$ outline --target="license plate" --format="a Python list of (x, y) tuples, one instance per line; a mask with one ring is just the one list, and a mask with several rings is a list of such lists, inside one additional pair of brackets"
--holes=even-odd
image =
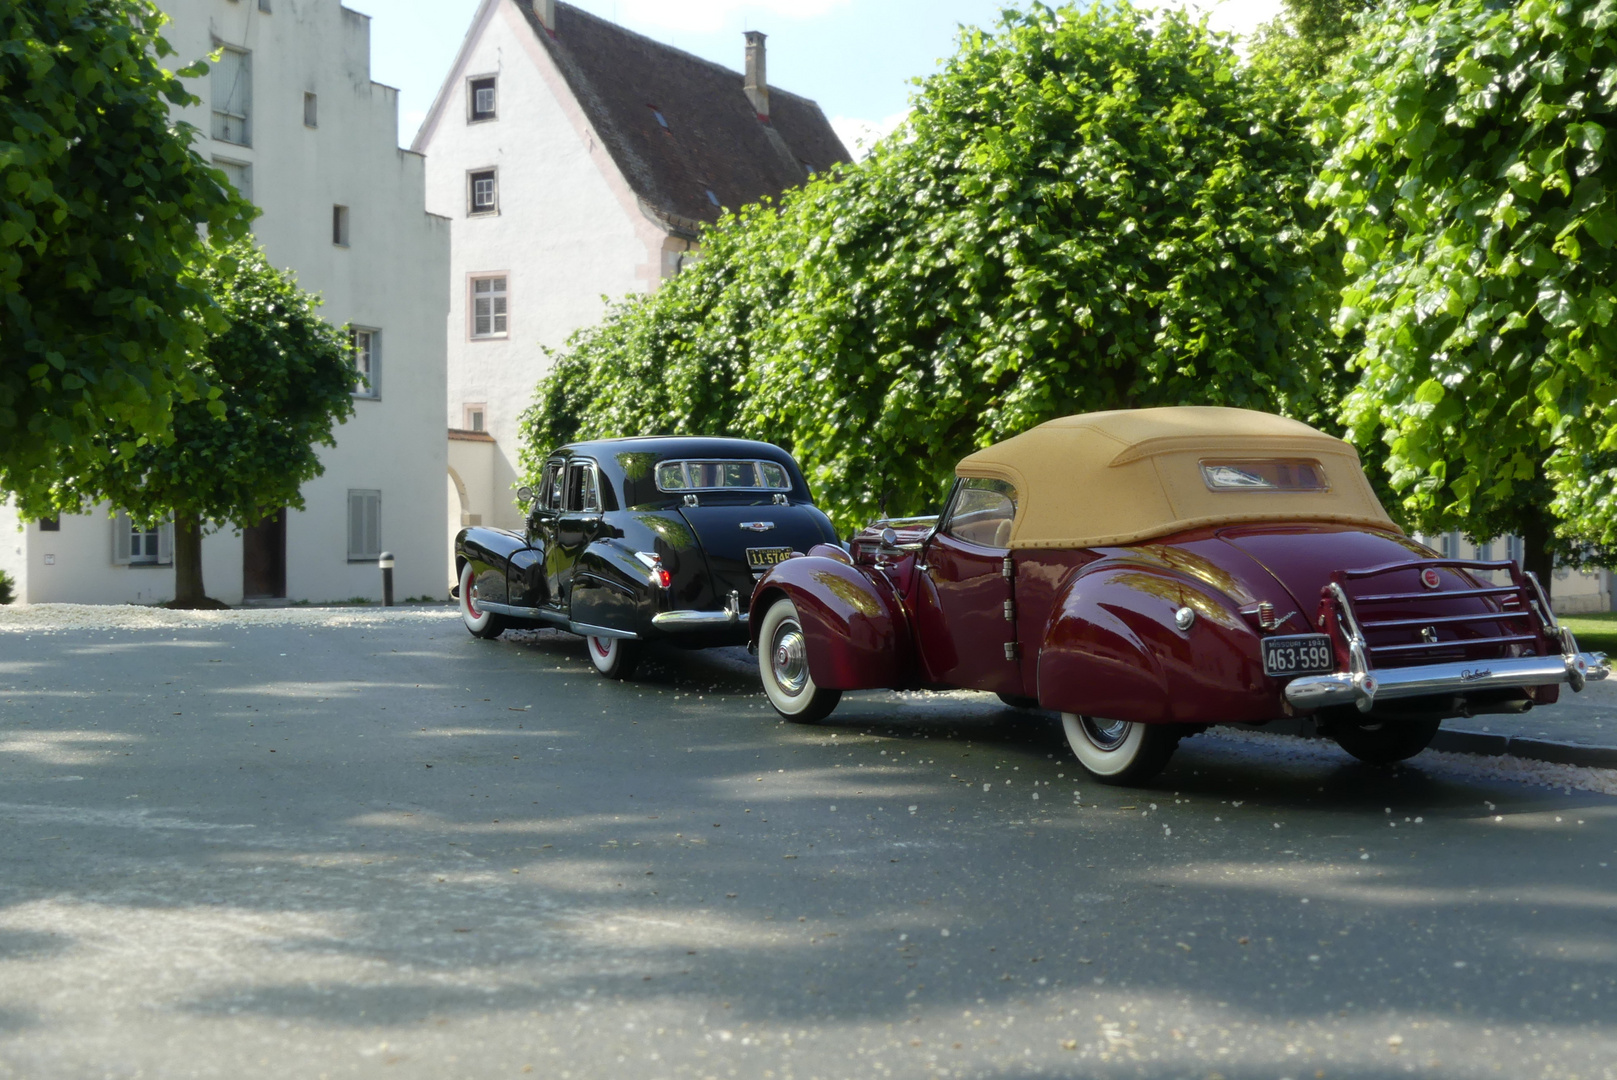
[(1334, 657), (1330, 637), (1321, 634), (1271, 637), (1262, 639), (1263, 658), (1266, 675), (1280, 677), (1303, 674), (1328, 673), (1334, 670)]
[(786, 561), (792, 553), (792, 549), (788, 547), (769, 547), (765, 548), (746, 548), (746, 556), (749, 567), (753, 569), (766, 569)]

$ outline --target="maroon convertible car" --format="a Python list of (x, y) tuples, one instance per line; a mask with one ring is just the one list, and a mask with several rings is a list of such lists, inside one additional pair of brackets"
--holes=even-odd
[(878, 521), (855, 537), (848, 551), (825, 544), (775, 566), (758, 584), (750, 609), (751, 633), (769, 700), (789, 720), (815, 721), (831, 713), (843, 690), (871, 688), (966, 688), (995, 692), (1007, 703), (1060, 712), (1071, 748), (1088, 771), (1111, 783), (1141, 783), (1162, 770), (1181, 738), (1216, 724), (1312, 715), (1344, 749), (1367, 762), (1384, 763), (1411, 757), (1428, 745), (1443, 718), (1489, 712), (1521, 712), (1609, 674), (1603, 654), (1580, 652), (1570, 631), (1558, 625), (1542, 585), (1514, 563), (1444, 559), (1401, 533), (1373, 495), (1353, 447), (1297, 421), (1240, 409), (1189, 407), (1095, 413), (1054, 420), (962, 459), (943, 513), (937, 518)]

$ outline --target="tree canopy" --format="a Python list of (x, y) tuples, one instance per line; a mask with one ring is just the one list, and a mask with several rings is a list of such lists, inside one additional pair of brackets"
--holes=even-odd
[(1617, 543), (1612, 411), (1617, 385), (1613, 247), (1617, 242), (1617, 194), (1603, 165), (1617, 97), (1617, 7), (1608, 0), (1531, 0), (1507, 6), (1485, 0), (1443, 0), (1389, 9), (1366, 31), (1351, 57), (1334, 68), (1317, 134), (1328, 152), (1314, 193), (1345, 241), (1347, 284), (1336, 323), (1359, 342), (1354, 362), (1361, 380), (1344, 401), (1343, 416), (1359, 445), (1384, 441), (1391, 482), (1411, 523), (1430, 533), (1458, 527), (1480, 540), (1511, 532), (1528, 541), (1528, 567), (1544, 575), (1553, 550), (1570, 559), (1609, 560)]
[(130, 432), (104, 434), (107, 452), (94, 458), (91, 466), (60, 478), (55, 494), (59, 506), (75, 510), (81, 498), (106, 499), (143, 523), (174, 516), (177, 604), (193, 605), (203, 598), (200, 555), (201, 530), (211, 525), (251, 526), (284, 507), (303, 508), (302, 485), (324, 472), (317, 447), (336, 445), (332, 427), (352, 415), (356, 373), (345, 333), (320, 319), (317, 298), (300, 290), (291, 276), (276, 271), (249, 240), (216, 250), (198, 280), (216, 299), (228, 323), (210, 336), (193, 361), (193, 376), (218, 391), (214, 399), (194, 399), (174, 406), (172, 440), (137, 442)]
[(18, 494), (25, 512), (42, 507), (61, 460), (105, 453), (106, 433), (116, 428), (136, 438), (165, 438), (173, 402), (202, 392), (188, 358), (203, 347), (209, 318), (218, 320), (195, 268), (204, 260), (199, 225), (225, 241), (243, 232), (253, 210), (225, 190), (221, 176), (192, 151), (193, 129), (170, 120), (169, 107), (195, 102), (179, 80), (202, 70), (164, 71), (159, 62), (173, 52), (158, 32), (165, 19), (151, 0), (14, 0), (0, 5), (0, 489)]
[(1318, 275), (1310, 238), (1316, 216), (1304, 201), (1315, 157), (1291, 93), (1243, 65), (1228, 39), (1174, 11), (1146, 13), (1125, 5), (1007, 11), (995, 32), (967, 31), (944, 70), (920, 84), (909, 120), (864, 162), (815, 179), (774, 206), (744, 208), (703, 233), (701, 261), (649, 297), (627, 299), (567, 344), (526, 419), (530, 468), (549, 447), (577, 437), (660, 432), (736, 433), (768, 439), (794, 450), (840, 528), (876, 512), (912, 512), (934, 504), (960, 455), (1058, 415), (1108, 408), (1181, 403), (1231, 404), (1315, 415), (1337, 386), (1321, 348), (1334, 294)]

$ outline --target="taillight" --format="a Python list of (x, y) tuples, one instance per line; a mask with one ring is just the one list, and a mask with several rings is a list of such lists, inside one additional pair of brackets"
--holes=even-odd
[(635, 552), (636, 558), (650, 571), (650, 581), (652, 585), (665, 589), (671, 587), (672, 581), (671, 574), (662, 564), (660, 555), (650, 552)]

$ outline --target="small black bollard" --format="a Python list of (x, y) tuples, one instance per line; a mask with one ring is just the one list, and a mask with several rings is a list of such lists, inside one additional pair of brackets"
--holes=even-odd
[(384, 551), (379, 554), (378, 565), (382, 572), (383, 592), (383, 600), (384, 606), (390, 607), (394, 605), (393, 581), (394, 557), (391, 552)]

